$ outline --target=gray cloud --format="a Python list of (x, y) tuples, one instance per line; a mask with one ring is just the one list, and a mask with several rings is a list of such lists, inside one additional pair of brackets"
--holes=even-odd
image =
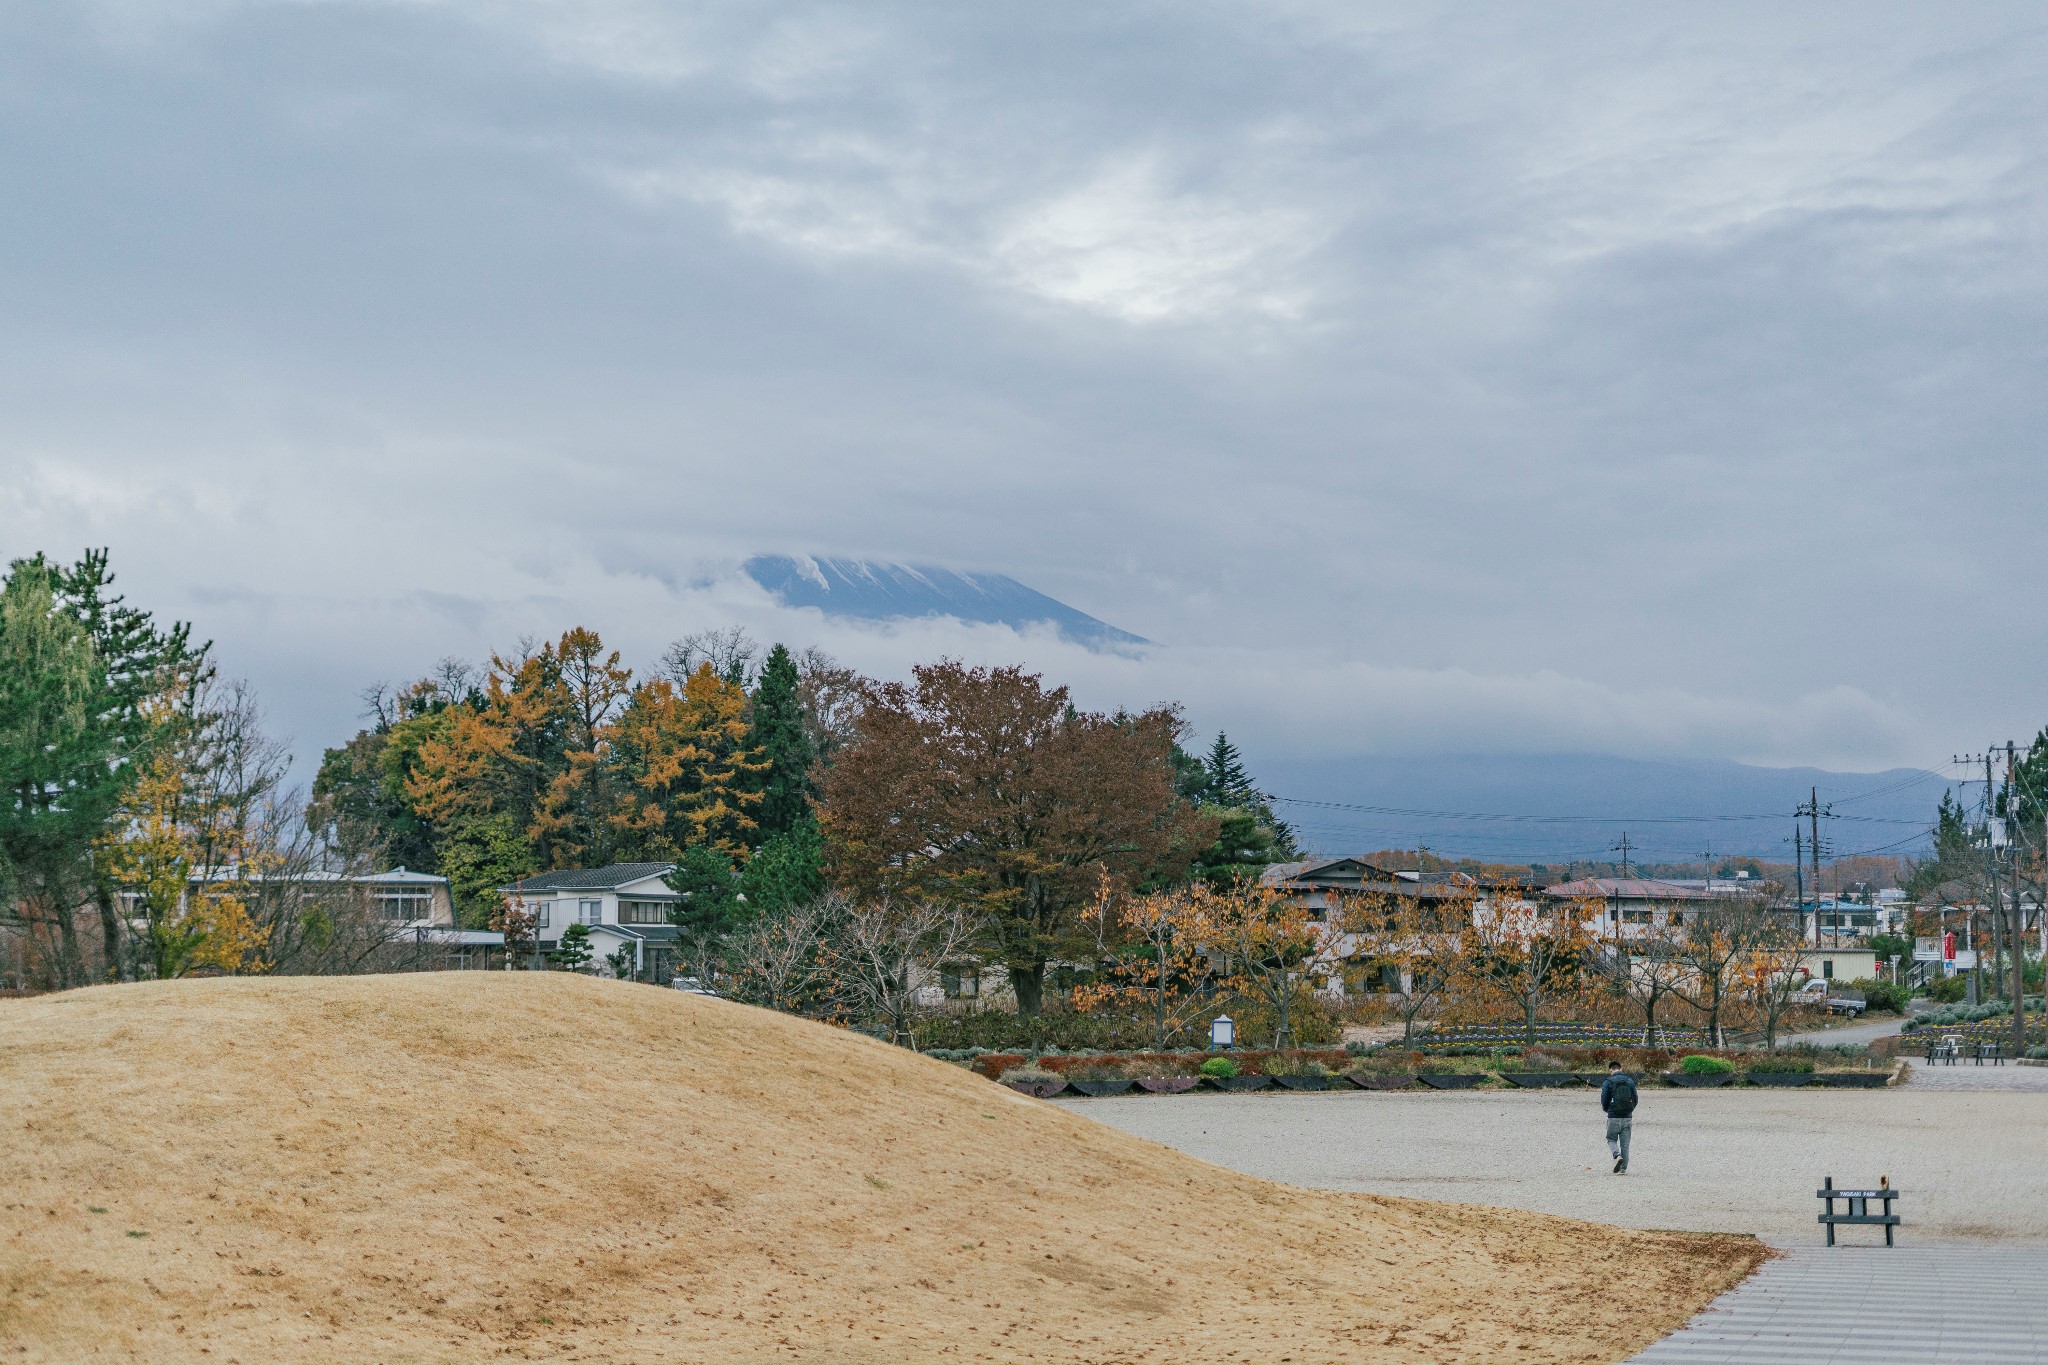
[[(1141, 6), (1020, 18), (974, 7), (111, 0), (0, 13), (0, 170), (30, 209), (0, 219), (0, 551), (110, 543), (137, 599), (196, 618), (308, 744), (346, 729), (360, 685), (585, 620), (649, 658), (671, 635), (726, 619), (824, 640), (879, 671), (937, 651), (1038, 661), (1103, 704), (1183, 696), (1197, 719), (1285, 749), (1567, 748), (1879, 767), (2034, 729), (2045, 649), (2029, 551), (2042, 487), (2044, 28), (2032, 6), (1732, 6), (1709, 15), (1557, 5), (1531, 9)], [(867, 633), (771, 612), (728, 572), (754, 551), (834, 552), (1001, 570), (1166, 646), (1137, 663), (1095, 660), (1041, 640), (924, 625)]]

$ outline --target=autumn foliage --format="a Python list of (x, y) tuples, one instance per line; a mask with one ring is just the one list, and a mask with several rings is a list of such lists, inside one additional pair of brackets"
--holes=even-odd
[(1081, 712), (1066, 692), (1019, 668), (984, 669), (945, 661), (916, 668), (913, 681), (872, 686), (851, 743), (824, 775), (821, 823), (831, 875), (853, 897), (939, 902), (963, 908), (980, 920), (990, 954), (1006, 967), (1023, 1011), (1038, 1012), (1047, 960), (1085, 946), (1081, 915), (1105, 875), (1119, 887), (1174, 874), (1214, 837), (1213, 825), (1176, 797), (1171, 756), (1182, 725), (1177, 711), (1163, 706), (1136, 715)]

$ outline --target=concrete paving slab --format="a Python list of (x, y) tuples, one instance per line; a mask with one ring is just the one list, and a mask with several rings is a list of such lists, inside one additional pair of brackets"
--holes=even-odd
[(1791, 1248), (1714, 1303), (1678, 1333), (1630, 1358), (1640, 1365), (1891, 1365), (2048, 1365), (2048, 1299), (2039, 1289), (2048, 1279), (2048, 1248), (1944, 1246), (1893, 1248)]

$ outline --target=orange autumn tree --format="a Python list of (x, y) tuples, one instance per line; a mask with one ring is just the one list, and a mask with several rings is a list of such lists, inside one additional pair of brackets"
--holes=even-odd
[(721, 677), (706, 662), (689, 675), (680, 690), (666, 678), (653, 679), (636, 687), (611, 736), (624, 789), (614, 819), (621, 845), (629, 856), (645, 859), (675, 859), (691, 846), (711, 846), (735, 861), (743, 859), (758, 835), (757, 814), (770, 761), (750, 739), (747, 695), (741, 685)]
[(1124, 896), (1105, 878), (1101, 883), (1087, 920), (1103, 975), (1074, 989), (1074, 1006), (1083, 1013), (1123, 1007), (1146, 1009), (1153, 1017), (1154, 1047), (1163, 1051), (1175, 1035), (1203, 1013), (1207, 998), (1203, 989), (1211, 972), (1206, 953), (1208, 887), (1198, 885), (1145, 895)]
[(1331, 920), (1344, 932), (1341, 946), (1348, 971), (1377, 978), (1377, 986), (1399, 1013), (1404, 1027), (1403, 1047), (1412, 1046), (1417, 1018), (1443, 1002), (1458, 982), (1477, 893), (1469, 882), (1442, 886), (1419, 883), (1410, 895), (1373, 892), (1344, 897)]
[(1512, 885), (1492, 890), (1474, 909), (1462, 963), (1463, 976), (1481, 995), (1507, 1007), (1522, 1017), (1526, 1045), (1535, 1046), (1539, 1013), (1546, 1004), (1576, 996), (1584, 989), (1597, 943), (1589, 923), (1597, 917), (1599, 905), (1578, 901), (1557, 902)]
[(1271, 1010), (1275, 1024), (1274, 1049), (1296, 1045), (1291, 1016), (1301, 997), (1336, 966), (1329, 927), (1296, 898), (1245, 877), (1222, 891), (1195, 888), (1200, 914), (1202, 948), (1226, 987)]
[(496, 908), (499, 887), (555, 863), (561, 851), (540, 824), (556, 779), (565, 769), (572, 702), (554, 645), (514, 660), (495, 655), (475, 702), (447, 707), (419, 744), (403, 788), (417, 815), (431, 828), (460, 910), (473, 924)]
[(561, 757), (533, 814), (528, 832), (538, 846), (550, 849), (550, 864), (604, 865), (616, 861), (615, 837), (619, 804), (619, 777), (611, 755), (613, 725), (630, 692), (632, 672), (621, 665), (618, 651), (607, 653), (597, 632), (579, 626), (565, 633), (547, 653), (560, 686), (556, 698), (561, 718)]

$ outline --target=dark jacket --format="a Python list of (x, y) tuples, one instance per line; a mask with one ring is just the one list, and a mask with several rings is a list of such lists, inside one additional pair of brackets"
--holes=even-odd
[(1624, 1117), (1632, 1115), (1636, 1107), (1638, 1096), (1636, 1084), (1633, 1079), (1624, 1073), (1610, 1073), (1599, 1094), (1602, 1111), (1612, 1117)]

